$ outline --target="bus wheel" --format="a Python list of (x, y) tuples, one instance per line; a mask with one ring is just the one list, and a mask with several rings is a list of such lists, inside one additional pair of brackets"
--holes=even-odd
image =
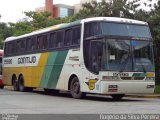
[(85, 95), (85, 93), (81, 92), (80, 89), (80, 85), (79, 81), (77, 77), (74, 77), (71, 82), (71, 86), (70, 91), (73, 98), (79, 99), (84, 97)]
[(26, 88), (24, 85), (24, 80), (22, 76), (21, 75), (18, 81), (19, 91), (23, 92), (27, 89)]
[(4, 87), (4, 85), (2, 85), (1, 87), (0, 85), (0, 89), (3, 89)]
[(126, 94), (114, 94), (112, 95), (111, 95), (114, 100), (118, 100), (122, 99), (125, 95)]
[(19, 91), (19, 87), (18, 84), (17, 79), (14, 79), (13, 82), (13, 87), (14, 91)]

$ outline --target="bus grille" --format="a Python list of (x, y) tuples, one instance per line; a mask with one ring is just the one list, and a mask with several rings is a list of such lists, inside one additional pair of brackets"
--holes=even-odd
[(121, 77), (122, 80), (142, 80), (146, 77)]

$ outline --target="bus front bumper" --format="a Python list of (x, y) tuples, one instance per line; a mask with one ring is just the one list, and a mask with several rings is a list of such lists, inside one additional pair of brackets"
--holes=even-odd
[(135, 82), (135, 80), (133, 83), (133, 81), (128, 82), (124, 81), (126, 82), (122, 81), (118, 82), (117, 81), (115, 82), (101, 81), (101, 94), (141, 94), (154, 93), (155, 82), (151, 82), (145, 81), (141, 82), (139, 81)]

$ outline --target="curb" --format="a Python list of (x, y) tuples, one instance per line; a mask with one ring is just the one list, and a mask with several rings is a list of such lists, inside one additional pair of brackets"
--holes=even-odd
[(139, 98), (160, 98), (160, 94), (156, 95), (157, 94), (153, 95), (155, 94), (151, 95), (126, 95), (126, 97)]

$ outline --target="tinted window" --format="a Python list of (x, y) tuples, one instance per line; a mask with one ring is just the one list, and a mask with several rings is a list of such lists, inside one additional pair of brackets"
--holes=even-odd
[(48, 47), (48, 35), (43, 35), (43, 49), (47, 49)]
[(22, 40), (21, 41), (20, 46), (21, 52), (24, 52), (26, 47), (26, 40), (24, 39)]
[(56, 33), (51, 33), (50, 35), (49, 44), (49, 48), (55, 48), (56, 46)]
[(108, 35), (112, 35), (125, 36), (129, 36), (140, 37), (151, 38), (151, 34), (150, 33), (149, 28), (148, 26), (140, 25), (127, 24), (117, 23), (111, 23), (103, 22), (101, 23), (102, 27), (102, 33)]
[(86, 23), (85, 26), (84, 30), (85, 28), (84, 33), (85, 38), (88, 37), (99, 35), (101, 33), (100, 28), (100, 23), (96, 22), (91, 22), (93, 23)]
[(65, 34), (64, 45), (67, 46), (72, 45), (72, 29), (68, 29), (70, 30), (66, 30)]
[(63, 31), (60, 31), (58, 32), (57, 33), (56, 46), (56, 48), (61, 48), (63, 45)]
[(31, 47), (32, 49), (31, 45), (31, 41), (32, 39), (31, 38), (27, 38), (26, 41), (26, 45), (27, 51), (31, 51), (32, 50)]
[(43, 48), (43, 36), (38, 36), (37, 39), (37, 50), (39, 50)]
[(21, 51), (21, 41), (19, 40), (17, 41), (16, 42), (16, 53), (20, 53)]
[(72, 39), (73, 43), (74, 44), (79, 44), (80, 43), (80, 39), (81, 33), (80, 27), (75, 27), (77, 28), (73, 28), (73, 41)]
[(27, 47), (27, 51), (32, 51), (36, 50), (37, 46), (36, 48), (36, 37), (32, 37), (34, 38), (27, 38), (26, 41)]

